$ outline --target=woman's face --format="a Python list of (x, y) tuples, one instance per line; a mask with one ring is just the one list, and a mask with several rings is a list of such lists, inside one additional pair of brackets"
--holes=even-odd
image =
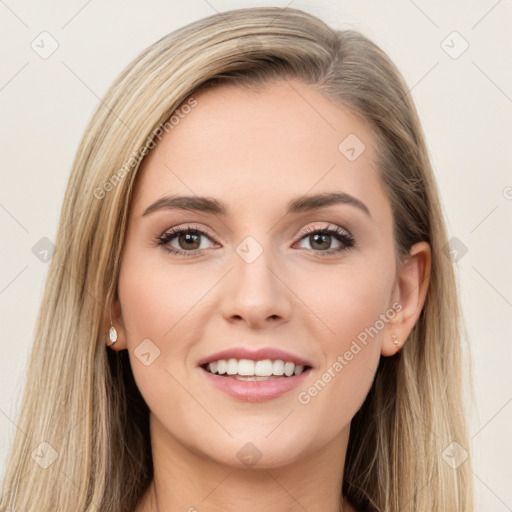
[[(152, 414), (152, 434), (204, 458), (230, 465), (257, 464), (264, 467), (283, 465), (347, 441), (350, 423), (370, 388), (380, 356), (394, 353), (391, 336), (406, 337), (414, 319), (404, 326), (399, 277), (396, 273), (391, 207), (377, 174), (375, 141), (364, 123), (302, 82), (282, 80), (254, 93), (228, 84), (195, 94), (196, 102), (150, 152), (143, 162), (131, 209), (122, 262), (115, 316), (120, 336), (117, 346), (128, 349), (135, 380)], [(280, 369), (276, 359), (306, 362), (311, 368), (300, 375), (253, 381), (210, 374), (199, 364), (220, 358), (214, 354), (232, 349), (249, 351), (228, 353), (223, 359), (266, 361), (253, 366), (261, 373)], [(252, 373), (252, 363), (230, 364), (227, 372)], [(332, 197), (329, 201), (310, 200), (317, 196)], [(283, 356), (270, 351), (276, 349), (289, 353)]]

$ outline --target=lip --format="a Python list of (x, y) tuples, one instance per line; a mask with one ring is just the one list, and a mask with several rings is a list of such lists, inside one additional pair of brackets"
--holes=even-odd
[(292, 362), (296, 365), (299, 365), (313, 367), (312, 363), (305, 359), (283, 350), (272, 347), (264, 347), (257, 349), (250, 349), (240, 346), (220, 351), (205, 357), (198, 361), (198, 366), (202, 366), (208, 363), (222, 359), (228, 360), (232, 358), (237, 359), (247, 359), (255, 361), (268, 359), (275, 360), (282, 360), (286, 362)]
[(238, 380), (234, 378), (213, 374), (199, 366), (200, 371), (211, 384), (224, 393), (236, 399), (251, 402), (261, 402), (274, 399), (292, 390), (305, 381), (312, 372), (311, 367), (304, 371), (300, 375), (288, 377), (279, 377), (275, 379), (264, 381), (250, 381)]

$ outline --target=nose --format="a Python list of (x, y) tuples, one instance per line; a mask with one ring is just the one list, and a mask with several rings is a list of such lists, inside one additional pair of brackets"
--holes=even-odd
[(269, 252), (264, 250), (254, 261), (248, 262), (236, 252), (233, 256), (233, 268), (226, 278), (226, 282), (223, 288), (221, 301), (223, 317), (230, 323), (245, 322), (250, 328), (261, 329), (271, 325), (278, 325), (289, 321), (292, 309), (292, 300), (293, 293), (287, 285), (286, 273)]

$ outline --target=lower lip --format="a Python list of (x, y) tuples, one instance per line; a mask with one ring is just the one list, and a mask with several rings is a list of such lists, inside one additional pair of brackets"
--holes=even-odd
[(211, 373), (199, 366), (200, 370), (213, 385), (218, 389), (234, 398), (245, 401), (254, 402), (260, 402), (276, 398), (292, 390), (305, 381), (311, 372), (311, 367), (297, 376), (283, 377), (271, 380), (251, 381), (238, 380), (234, 378), (226, 377)]

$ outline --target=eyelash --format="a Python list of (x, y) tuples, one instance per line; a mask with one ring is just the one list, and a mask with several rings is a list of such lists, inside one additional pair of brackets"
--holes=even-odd
[[(348, 232), (339, 227), (334, 228), (329, 227), (309, 229), (301, 235), (299, 242), (308, 237), (315, 234), (321, 234), (332, 235), (344, 245), (341, 248), (331, 249), (324, 251), (308, 249), (317, 253), (316, 255), (321, 257), (343, 252), (349, 249), (355, 245), (355, 240)], [(203, 253), (206, 249), (197, 249), (189, 251), (168, 247), (167, 245), (172, 239), (181, 234), (186, 233), (190, 233), (204, 236), (210, 238), (206, 232), (198, 228), (190, 226), (185, 227), (173, 228), (156, 239), (158, 245), (168, 252), (175, 255), (192, 256), (196, 256)]]

